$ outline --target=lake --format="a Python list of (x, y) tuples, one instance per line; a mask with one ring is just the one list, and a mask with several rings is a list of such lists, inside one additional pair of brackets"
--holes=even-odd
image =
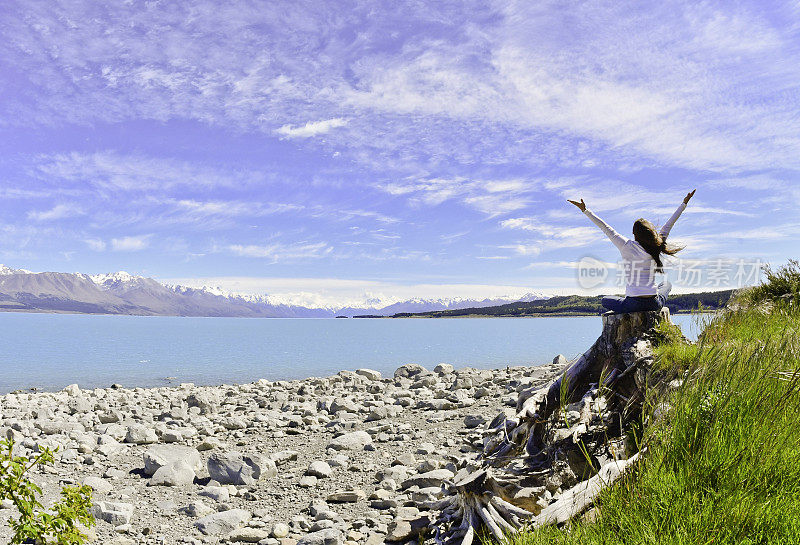
[[(584, 317), (426, 319), (275, 319), (112, 316), (52, 314), (0, 313), (0, 336), (2, 340), (0, 393), (33, 387), (46, 390), (59, 389), (74, 382), (83, 387), (107, 387), (116, 382), (127, 387), (149, 387), (191, 382), (204, 385), (251, 382), (260, 378), (272, 380), (332, 375), (343, 369), (371, 368), (389, 375), (400, 365), (415, 362), (431, 369), (439, 363), (449, 363), (457, 367), (495, 368), (510, 365), (541, 365), (560, 353), (571, 359), (586, 350), (601, 332), (601, 320), (598, 316)], [(697, 338), (691, 315), (672, 316), (689, 338)]]

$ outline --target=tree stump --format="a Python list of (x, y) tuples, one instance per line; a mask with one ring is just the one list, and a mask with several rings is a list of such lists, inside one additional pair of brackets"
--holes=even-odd
[(514, 531), (526, 523), (535, 526), (560, 523), (588, 508), (601, 489), (620, 476), (636, 457), (629, 458), (623, 436), (631, 421), (640, 419), (645, 390), (653, 359), (652, 346), (654, 328), (663, 321), (671, 321), (667, 307), (657, 311), (602, 315), (603, 328), (600, 336), (588, 350), (567, 366), (562, 375), (543, 388), (520, 392), (514, 415), (500, 414), (484, 430), (484, 449), (480, 456), (460, 469), (454, 480), (443, 485), (443, 499), (430, 506), (442, 513), (432, 525), (437, 543), (451, 545), (469, 545), (478, 531), (485, 529), (499, 541), (505, 532)]

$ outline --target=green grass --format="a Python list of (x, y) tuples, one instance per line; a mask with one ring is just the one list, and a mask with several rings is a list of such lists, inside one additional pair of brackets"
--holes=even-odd
[[(655, 352), (658, 367), (676, 377), (686, 377), (681, 386), (669, 394), (661, 393), (651, 404), (667, 402), (672, 406), (667, 417), (646, 426), (643, 441), (648, 450), (635, 471), (602, 494), (598, 506), (599, 515), (594, 522), (574, 521), (567, 529), (548, 528), (519, 534), (508, 540), (513, 545), (564, 544), (763, 544), (800, 543), (800, 309), (786, 297), (766, 311), (754, 305), (726, 312), (709, 321), (697, 345), (685, 345), (667, 330)], [(748, 294), (750, 304), (780, 298), (779, 290), (763, 289), (764, 296)]]
[(768, 265), (763, 268), (766, 281), (752, 289), (746, 291), (738, 298), (748, 303), (757, 303), (767, 300), (775, 300), (779, 299), (792, 300), (796, 303), (800, 302), (800, 263), (796, 260), (790, 260), (787, 264), (775, 270)]

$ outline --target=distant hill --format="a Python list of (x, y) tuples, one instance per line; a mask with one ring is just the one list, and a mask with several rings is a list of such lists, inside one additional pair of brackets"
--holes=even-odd
[(531, 301), (546, 298), (543, 294), (530, 293), (520, 298), (502, 297), (481, 300), (460, 298), (415, 299), (381, 304), (380, 300), (373, 300), (365, 307), (334, 307), (316, 308), (283, 303), (268, 295), (248, 296), (226, 293), (217, 288), (192, 288), (184, 286), (165, 285), (153, 279), (129, 274), (124, 271), (90, 276), (82, 273), (34, 272), (0, 265), (0, 311), (13, 311), (172, 316), (325, 318), (368, 314), (382, 317), (401, 312), (417, 312), (491, 306), (514, 301)]
[[(479, 308), (471, 308), (413, 313), (396, 313), (391, 317), (398, 318), (415, 317), (430, 318), (481, 316), (511, 317), (556, 315), (562, 316), (577, 315), (597, 315), (604, 310), (600, 304), (601, 296), (572, 296), (555, 296), (545, 300), (539, 300), (527, 302), (516, 302), (494, 306)], [(724, 308), (734, 290), (671, 295), (668, 300), (667, 305), (672, 313), (689, 312), (701, 306), (705, 309), (712, 310)]]

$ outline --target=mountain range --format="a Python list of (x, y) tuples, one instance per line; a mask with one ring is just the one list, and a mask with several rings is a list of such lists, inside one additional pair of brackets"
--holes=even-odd
[(253, 296), (227, 293), (215, 288), (196, 288), (163, 284), (151, 278), (132, 275), (123, 271), (109, 274), (89, 275), (80, 273), (34, 272), (0, 265), (0, 311), (58, 312), (71, 313), (170, 316), (319, 318), (361, 315), (391, 316), (395, 314), (487, 307), (513, 302), (547, 299), (545, 295), (531, 292), (522, 297), (498, 297), (479, 300), (463, 298), (414, 299), (383, 305), (376, 301), (373, 306), (312, 308), (276, 302), (269, 295)]

